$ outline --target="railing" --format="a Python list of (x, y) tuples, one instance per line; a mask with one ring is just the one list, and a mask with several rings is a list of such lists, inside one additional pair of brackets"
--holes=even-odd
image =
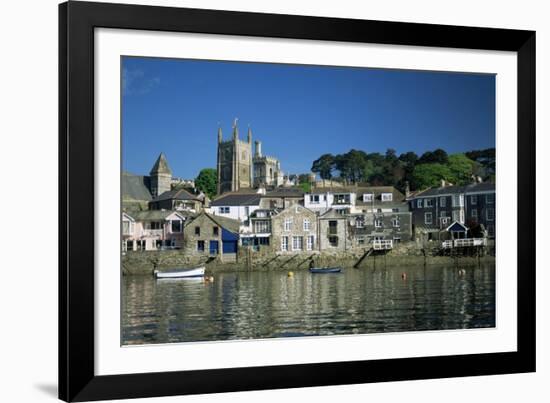
[(393, 240), (373, 240), (372, 244), (374, 250), (389, 250), (393, 248)]
[(465, 238), (463, 239), (447, 240), (442, 243), (442, 248), (444, 249), (464, 247), (482, 246), (486, 246), (486, 238)]
[(146, 229), (142, 230), (142, 235), (145, 236), (161, 236), (164, 234), (164, 230), (162, 229)]

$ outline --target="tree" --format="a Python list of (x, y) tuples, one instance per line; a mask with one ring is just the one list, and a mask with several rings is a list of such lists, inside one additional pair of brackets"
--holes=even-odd
[(216, 195), (217, 191), (217, 170), (212, 168), (203, 168), (199, 173), (195, 180), (195, 187), (199, 190), (203, 192), (211, 198)]
[(313, 162), (312, 166), (311, 171), (318, 174), (323, 181), (332, 178), (332, 172), (334, 168), (335, 159), (332, 154), (324, 154), (318, 159)]
[(430, 163), (446, 164), (448, 161), (448, 156), (446, 152), (441, 149), (437, 149), (433, 151), (428, 151), (423, 154), (418, 161), (419, 164)]
[(451, 172), (451, 178), (447, 179), (451, 182), (456, 185), (464, 185), (470, 183), (478, 165), (476, 162), (470, 159), (464, 154), (453, 154), (448, 157), (448, 166)]
[(437, 163), (431, 163), (429, 164), (423, 164), (417, 165), (414, 169), (412, 176), (412, 184), (414, 189), (424, 189), (430, 187), (439, 187), (441, 179), (448, 180), (452, 177), (451, 169), (446, 165), (441, 164)]

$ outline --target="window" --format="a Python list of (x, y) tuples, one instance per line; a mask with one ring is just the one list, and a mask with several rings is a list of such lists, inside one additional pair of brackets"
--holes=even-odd
[(365, 223), (364, 217), (357, 217), (355, 220), (355, 224), (357, 228), (363, 228)]
[(363, 194), (363, 201), (366, 202), (372, 202), (373, 200), (373, 194)]
[(357, 237), (357, 244), (360, 245), (364, 245), (365, 243), (365, 238), (364, 236), (361, 236)]
[(329, 240), (329, 245), (332, 247), (337, 247), (338, 245), (338, 237), (336, 236), (331, 236), (327, 239)]
[(452, 197), (452, 203), (453, 207), (460, 207), (464, 206), (464, 195), (462, 194), (454, 194)]
[(391, 193), (383, 193), (382, 192), (381, 197), (382, 202), (389, 202), (393, 200), (393, 194)]
[(213, 236), (216, 236), (216, 238), (219, 234), (219, 228), (216, 226), (213, 227), (213, 233), (212, 231)]
[(219, 209), (219, 213), (222, 214), (229, 214), (230, 212), (230, 207), (220, 207)]
[(293, 240), (292, 247), (293, 251), (299, 251), (303, 249), (303, 237), (299, 236), (293, 236), (292, 242)]
[(254, 222), (255, 230), (256, 233), (269, 233), (270, 231), (269, 225), (269, 221), (265, 220), (260, 220), (262, 221), (256, 221)]
[(334, 204), (350, 204), (350, 194), (335, 194), (334, 197)]
[(478, 217), (478, 210), (476, 209), (472, 209), (471, 212), (471, 216), (472, 220), (476, 221), (477, 223)]
[(288, 251), (288, 236), (283, 236), (281, 239), (281, 250), (284, 251)]
[(477, 201), (478, 199), (477, 195), (471, 195), (470, 197), (471, 205), (477, 205)]
[(172, 220), (171, 223), (171, 232), (176, 233), (178, 233), (182, 231), (182, 222), (179, 220)]
[(417, 208), (421, 208), (423, 207), (422, 200), (423, 199), (418, 199), (417, 202)]
[(309, 250), (313, 250), (314, 244), (314, 236), (308, 236), (307, 239), (306, 249)]
[(258, 242), (259, 245), (263, 245), (268, 246), (269, 244), (269, 237), (263, 237), (259, 238), (256, 238)]
[(382, 209), (380, 208), (378, 208), (377, 211), (378, 213), (382, 213)]
[(494, 221), (495, 215), (495, 213), (494, 208), (487, 208), (486, 213), (487, 222), (488, 221)]
[(454, 210), (453, 212), (452, 210), (452, 217), (453, 221), (459, 221), (459, 212), (458, 210)]
[(392, 226), (396, 228), (399, 228), (400, 226), (400, 221), (398, 217), (394, 217), (392, 220)]
[(137, 242), (136, 240), (137, 250), (146, 250), (146, 240), (138, 240)]
[(393, 242), (394, 244), (402, 242), (401, 241), (401, 237), (393, 237)]
[(286, 218), (284, 221), (284, 231), (291, 231), (292, 229), (292, 222), (293, 222), (292, 218)]
[(204, 252), (205, 248), (205, 241), (201, 240), (197, 241), (197, 251), (202, 252)]
[(489, 194), (488, 193), (485, 197), (487, 205), (488, 204), (494, 204), (495, 200), (495, 194), (493, 193)]
[(392, 212), (396, 213), (399, 212), (399, 208), (392, 208)]
[(318, 195), (310, 195), (310, 203), (314, 204), (318, 204), (320, 200), (320, 196)]
[(148, 224), (147, 227), (152, 230), (157, 230), (162, 229), (162, 222), (157, 222), (153, 221)]
[(310, 229), (310, 220), (308, 219), (304, 219), (303, 222), (303, 230), (305, 231), (309, 231)]
[(425, 224), (431, 225), (432, 223), (432, 213), (430, 212), (426, 212), (425, 215), (424, 220)]
[(495, 228), (493, 224), (489, 224), (488, 226), (487, 224), (487, 235), (490, 237), (494, 237), (495, 235)]
[(378, 219), (375, 219), (374, 224), (376, 229), (377, 228), (382, 228), (382, 220)]
[(445, 210), (441, 210), (440, 213), (440, 217), (442, 218), (446, 218), (447, 216), (447, 214)]
[(336, 220), (332, 220), (327, 224), (329, 224), (328, 233), (332, 235), (337, 234), (337, 226), (338, 222)]
[(195, 235), (200, 236), (200, 228), (201, 227), (197, 226), (195, 228)]
[(425, 199), (425, 207), (433, 207), (433, 199), (431, 198), (427, 199)]
[(133, 240), (130, 240), (126, 241), (126, 250), (134, 250), (134, 242)]
[(447, 200), (445, 196), (441, 196), (440, 199), (440, 207), (446, 207), (446, 200)]

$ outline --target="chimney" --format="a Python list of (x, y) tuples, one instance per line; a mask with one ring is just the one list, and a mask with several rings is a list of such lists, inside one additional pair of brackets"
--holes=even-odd
[(409, 198), (411, 193), (410, 190), (410, 186), (409, 181), (406, 181), (405, 184), (405, 195), (407, 200)]
[(260, 141), (256, 140), (255, 143), (255, 156), (260, 157), (262, 156), (261, 143)]
[(441, 179), (440, 183), (440, 187), (442, 187), (442, 188), (446, 186), (446, 181), (443, 179)]

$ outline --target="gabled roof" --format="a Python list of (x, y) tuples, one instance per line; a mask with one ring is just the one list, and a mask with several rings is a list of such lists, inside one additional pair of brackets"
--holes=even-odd
[[(383, 204), (388, 206), (392, 203), (397, 204), (401, 203), (405, 201), (405, 196), (397, 189), (393, 186), (373, 186), (369, 187), (361, 187), (357, 188), (357, 205), (370, 205), (372, 202), (363, 202), (363, 194), (373, 194), (375, 205), (379, 202)], [(383, 193), (392, 193), (392, 202), (382, 202), (381, 197)]]
[(135, 175), (125, 172), (123, 172), (121, 178), (121, 182), (122, 200), (131, 200), (148, 201), (152, 200), (152, 197), (148, 187), (149, 178), (147, 177)]
[(225, 217), (218, 216), (206, 213), (207, 212), (202, 212), (187, 223), (187, 225), (192, 225), (192, 223), (200, 217), (204, 216), (208, 218), (219, 226), (234, 233), (239, 233), (240, 221)]
[(176, 190), (167, 191), (163, 193), (153, 200), (154, 201), (173, 200), (200, 200), (197, 196), (192, 194), (186, 190), (184, 189), (174, 189)]
[(226, 193), (211, 202), (209, 206), (252, 206), (260, 204), (260, 200), (262, 195), (257, 193)]
[(170, 169), (165, 156), (164, 153), (161, 153), (158, 158), (150, 172), (150, 175), (154, 175), (159, 173), (164, 174), (170, 174), (171, 176), (172, 172), (171, 169)]
[(346, 219), (348, 218), (347, 215), (344, 215), (338, 212), (337, 213), (337, 209), (330, 208), (325, 212), (320, 215), (320, 218), (325, 219), (329, 218), (340, 219)]
[(272, 198), (270, 197), (285, 197), (302, 198), (305, 193), (303, 189), (298, 187), (278, 187), (274, 189), (266, 192), (262, 197)]
[(467, 232), (468, 228), (464, 225), (458, 222), (459, 221), (454, 221), (451, 225), (446, 228), (446, 231), (451, 232)]
[(444, 195), (464, 193), (485, 192), (491, 193), (495, 191), (495, 183), (485, 182), (483, 183), (479, 183), (471, 184), (463, 186), (448, 186), (428, 189), (420, 193), (416, 194), (414, 198), (418, 198)]

